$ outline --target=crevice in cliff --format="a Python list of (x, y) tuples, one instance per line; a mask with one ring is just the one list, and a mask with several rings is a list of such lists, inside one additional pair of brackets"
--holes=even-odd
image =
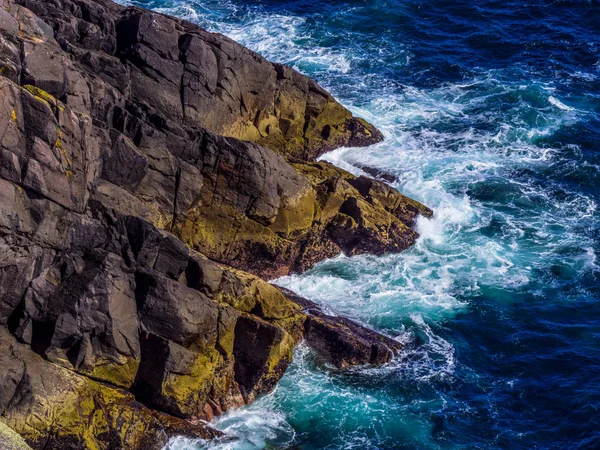
[(171, 223), (168, 230), (172, 231), (175, 225), (177, 220), (177, 216), (179, 192), (181, 180), (181, 167), (178, 167), (176, 171), (175, 178), (175, 187), (173, 199), (173, 205), (172, 218)]

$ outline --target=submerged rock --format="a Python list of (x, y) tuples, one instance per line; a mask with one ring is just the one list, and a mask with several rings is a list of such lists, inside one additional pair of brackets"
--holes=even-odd
[[(432, 211), (381, 182), (351, 174), (314, 158), (339, 145), (369, 145), (382, 137), (369, 123), (354, 117), (314, 82), (288, 67), (272, 63), (221, 35), (208, 33), (193, 24), (136, 8), (124, 8), (107, 0), (0, 1), (0, 418), (33, 448), (153, 449), (175, 434), (210, 438), (218, 433), (198, 422), (249, 402), (273, 388), (290, 363), (294, 347), (302, 338), (337, 366), (385, 363), (400, 349), (397, 343), (346, 319), (327, 316), (312, 304), (261, 280), (308, 269), (321, 260), (344, 252), (348, 254), (398, 252), (410, 246), (418, 236), (412, 227), (418, 215), (430, 216)], [(18, 443), (1, 427), (0, 442)]]

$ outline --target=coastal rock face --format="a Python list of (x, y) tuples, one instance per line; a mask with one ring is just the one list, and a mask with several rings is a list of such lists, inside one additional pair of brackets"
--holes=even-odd
[[(381, 134), (365, 121), (355, 118), (312, 80), (283, 65), (272, 64), (257, 54), (222, 36), (208, 33), (188, 23), (135, 9), (128, 9), (116, 16), (116, 55), (129, 63), (131, 95), (162, 113), (180, 120), (186, 125), (203, 127), (217, 134), (259, 143), (279, 152), (305, 158), (312, 158), (324, 152), (343, 145), (364, 145), (382, 140)], [(162, 92), (156, 96), (157, 87)], [(165, 82), (170, 87), (164, 90)]]
[[(109, 387), (56, 365), (48, 363), (27, 346), (18, 343), (4, 330), (0, 330), (0, 353), (2, 392), (0, 399), (0, 407), (3, 422), (21, 435), (33, 449), (79, 449), (83, 448), (159, 449), (165, 444), (168, 436), (174, 434), (182, 434), (194, 437), (209, 438), (217, 436), (218, 432), (204, 426), (193, 425), (188, 421), (163, 414), (144, 407), (129, 393)], [(13, 444), (15, 449), (21, 450), (29, 447), (17, 446), (20, 442), (12, 437), (8, 444)], [(10, 439), (2, 433), (0, 439)]]
[[(90, 195), (123, 211), (132, 211), (162, 228), (173, 230), (183, 241), (212, 258), (268, 278), (306, 269), (317, 261), (344, 251), (348, 253), (400, 251), (412, 243), (416, 235), (407, 228), (415, 214), (398, 217), (345, 183), (337, 188), (335, 179), (352, 177), (331, 167), (313, 178), (262, 146), (213, 134), (233, 135), (265, 144), (288, 158), (300, 156), (306, 160), (339, 145), (360, 145), (375, 142), (364, 137), (378, 132), (354, 117), (312, 81), (288, 68), (272, 64), (222, 36), (210, 34), (188, 23), (137, 9), (124, 9), (112, 3), (88, 1), (40, 2), (22, 0), (30, 10), (14, 5), (13, 10), (31, 17), (36, 26), (11, 36), (15, 44), (6, 38), (6, 57), (4, 91), (8, 98), (7, 109), (18, 117), (9, 138), (19, 140), (20, 154), (30, 158), (22, 182), (64, 206), (81, 212)], [(280, 114), (285, 108), (300, 109), (305, 125), (286, 128), (288, 134), (252, 137), (245, 132), (231, 132), (223, 128), (239, 129), (248, 110), (255, 119)], [(216, 88), (187, 102), (186, 80), (203, 80), (193, 85), (202, 90), (214, 81)], [(5, 170), (16, 181), (17, 165), (14, 154)], [(271, 70), (279, 88), (264, 82)], [(328, 140), (309, 137), (323, 132), (327, 128)], [(384, 219), (380, 227), (371, 226), (376, 215)], [(250, 109), (231, 107), (232, 98)], [(261, 81), (260, 88), (250, 83), (255, 75)], [(322, 109), (317, 108), (318, 98), (327, 98)], [(26, 136), (36, 136), (34, 144), (26, 143)], [(191, 103), (199, 114), (186, 113)], [(61, 153), (55, 160), (48, 159), (52, 151)], [(421, 213), (431, 214), (426, 208), (419, 206)], [(301, 127), (302, 137), (292, 133)], [(20, 90), (7, 80), (23, 85)], [(320, 214), (328, 201), (326, 215)], [(206, 55), (221, 55), (214, 60)]]
[(26, 443), (22, 437), (13, 430), (7, 426), (2, 422), (0, 422), (0, 448), (3, 448), (5, 450), (31, 450), (31, 447)]
[[(224, 36), (207, 32), (190, 23), (135, 8), (123, 8), (105, 0), (65, 0), (46, 2), (23, 0), (23, 4), (53, 27), (56, 41), (74, 57), (75, 62), (86, 66), (119, 92), (125, 99), (143, 103), (160, 114), (185, 126), (199, 126), (217, 134), (259, 143), (281, 153), (309, 159), (339, 146), (369, 145), (382, 139), (381, 133), (362, 119), (356, 118), (313, 81), (286, 66), (272, 63)], [(42, 88), (54, 94), (81, 96), (80, 101), (86, 101), (85, 85), (69, 75), (72, 67), (59, 68), (60, 56), (54, 62), (55, 70), (49, 77), (39, 57), (33, 56), (32, 63), (25, 64), (33, 78), (43, 74), (45, 78)]]
[(303, 338), (338, 368), (356, 364), (384, 364), (399, 351), (399, 344), (349, 320), (325, 315), (315, 305), (261, 280), (308, 269), (321, 260), (344, 252), (348, 254), (396, 252), (409, 247), (418, 236), (412, 227), (418, 215), (430, 216), (432, 211), (381, 182), (352, 175), (329, 164), (313, 161), (317, 155), (341, 145), (366, 145), (382, 139), (377, 129), (352, 115), (311, 80), (284, 66), (273, 64), (224, 37), (204, 31), (193, 24), (135, 8), (124, 8), (106, 0), (0, 0), (0, 387), (0, 442), (23, 445), (9, 433), (18, 432), (33, 449), (146, 449), (159, 447), (173, 434), (210, 438), (219, 433), (197, 421), (250, 402), (273, 388), (290, 363), (294, 346)]
[(418, 214), (429, 216), (431, 211), (381, 182), (354, 176), (327, 163), (301, 163), (290, 165), (266, 149), (243, 144), (246, 148), (242, 156), (231, 159), (223, 154), (224, 149), (234, 149), (225, 143), (218, 147), (220, 154), (213, 156), (209, 149), (203, 153), (216, 162), (218, 171), (203, 171), (203, 185), (200, 190), (202, 201), (192, 205), (184, 214), (176, 217), (171, 230), (190, 246), (219, 261), (266, 278), (273, 278), (295, 272), (303, 272), (322, 260), (344, 252), (349, 255), (368, 253), (380, 254), (401, 251), (409, 247), (419, 235), (411, 228)]
[[(286, 67), (275, 65), (224, 37), (205, 32), (192, 24), (134, 8), (125, 9), (109, 2), (85, 0), (53, 2), (21, 0), (28, 9), (13, 4), (14, 15), (32, 16), (15, 35), (6, 30), (6, 47), (22, 47), (25, 51), (7, 50), (2, 89), (8, 115), (16, 118), (7, 124), (5, 172), (9, 178), (71, 210), (83, 213), (90, 197), (128, 214), (132, 213), (176, 234), (188, 245), (214, 259), (269, 279), (306, 269), (322, 259), (343, 251), (349, 254), (401, 251), (411, 245), (417, 235), (409, 228), (418, 212), (427, 215), (432, 212), (385, 186), (397, 207), (389, 208), (360, 181), (350, 183), (352, 176), (324, 163), (311, 166), (308, 161), (321, 152), (341, 145), (374, 143), (363, 136), (378, 132), (354, 117), (312, 81)], [(285, 109), (299, 109), (306, 124), (300, 127), (287, 126), (285, 135), (272, 134), (252, 136), (244, 121), (248, 113), (258, 125), (280, 114), (295, 115)], [(329, 138), (318, 142), (310, 136), (322, 133), (327, 126)], [(254, 143), (217, 135), (235, 136), (267, 145), (281, 154)], [(203, 94), (190, 95), (192, 87)], [(298, 163), (291, 165), (283, 156)], [(278, 129), (274, 123), (265, 129)]]
[[(367, 206), (363, 194), (349, 186), (334, 187), (337, 179), (352, 177), (331, 167), (309, 181), (303, 171), (289, 165), (284, 158), (259, 145), (217, 135), (234, 136), (263, 144), (287, 157), (299, 157), (309, 161), (323, 151), (342, 145), (360, 145), (375, 142), (378, 132), (349, 113), (314, 82), (288, 68), (271, 63), (222, 36), (210, 34), (188, 23), (138, 9), (124, 9), (108, 2), (66, 1), (62, 3), (23, 2), (53, 26), (53, 31), (38, 31), (38, 43), (13, 65), (29, 83), (25, 87), (51, 105), (81, 114), (90, 140), (83, 145), (100, 155), (101, 167), (85, 167), (91, 177), (98, 171), (100, 180), (76, 198), (90, 194), (125, 211), (136, 208), (136, 214), (176, 233), (183, 241), (212, 258), (267, 278), (305, 270), (316, 262), (344, 251), (348, 253), (400, 251), (412, 243), (416, 235), (406, 227), (414, 217), (392, 217), (381, 205)], [(51, 84), (47, 69), (35, 61), (44, 54), (56, 55), (63, 73)], [(66, 156), (61, 169), (77, 182), (84, 166), (67, 167), (80, 152), (73, 150), (73, 157)], [(48, 183), (44, 167), (44, 186), (62, 182), (60, 192), (65, 191), (65, 177), (54, 177)], [(246, 123), (248, 114), (260, 129), (263, 120), (270, 123), (262, 134)], [(379, 228), (371, 224), (376, 215), (384, 216)], [(56, 139), (51, 132), (45, 139), (51, 148)], [(97, 154), (86, 152), (92, 165), (98, 160)], [(286, 134), (275, 131), (285, 121)], [(302, 117), (302, 126), (291, 123)], [(192, 88), (203, 93), (190, 95)], [(64, 14), (65, 7), (76, 12)], [(327, 133), (328, 139), (314, 137)], [(320, 214), (328, 201), (326, 214)], [(348, 240), (341, 236), (348, 229)], [(420, 212), (431, 213), (423, 206)]]

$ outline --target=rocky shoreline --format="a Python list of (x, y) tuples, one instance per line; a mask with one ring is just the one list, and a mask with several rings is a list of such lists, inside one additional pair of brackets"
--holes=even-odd
[(263, 281), (309, 268), (320, 261), (343, 252), (349, 254), (398, 252), (410, 247), (417, 237), (413, 227), (417, 215), (431, 216), (431, 210), (378, 180), (355, 176), (326, 162), (315, 162), (318, 156), (337, 147), (370, 145), (382, 139), (381, 133), (362, 119), (356, 118), (316, 83), (288, 67), (273, 63), (221, 35), (209, 33), (191, 23), (136, 8), (125, 8), (107, 0), (0, 0), (0, 401), (0, 444), (7, 448), (48, 449), (160, 449), (171, 435), (211, 438), (220, 434), (202, 421), (251, 401), (273, 388), (290, 363), (294, 346), (303, 339), (335, 366), (388, 363), (401, 345), (345, 318), (325, 315), (317, 305)]

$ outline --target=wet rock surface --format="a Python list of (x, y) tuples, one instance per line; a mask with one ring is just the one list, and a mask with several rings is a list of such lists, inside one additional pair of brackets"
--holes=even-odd
[(293, 348), (303, 338), (337, 366), (386, 363), (400, 347), (395, 342), (346, 319), (331, 317), (292, 293), (280, 290), (262, 280), (306, 270), (321, 260), (338, 254), (383, 253), (405, 250), (418, 237), (412, 227), (418, 215), (430, 216), (432, 211), (377, 180), (355, 176), (314, 158), (340, 145), (367, 145), (382, 139), (379, 131), (361, 119), (355, 118), (316, 83), (285, 66), (274, 64), (220, 35), (211, 34), (190, 23), (135, 8), (124, 8), (106, 0), (0, 0), (0, 360), (0, 420), (35, 449), (123, 448), (136, 449), (158, 448), (173, 434), (211, 438), (218, 433), (200, 421), (249, 402), (273, 388), (291, 361)]

